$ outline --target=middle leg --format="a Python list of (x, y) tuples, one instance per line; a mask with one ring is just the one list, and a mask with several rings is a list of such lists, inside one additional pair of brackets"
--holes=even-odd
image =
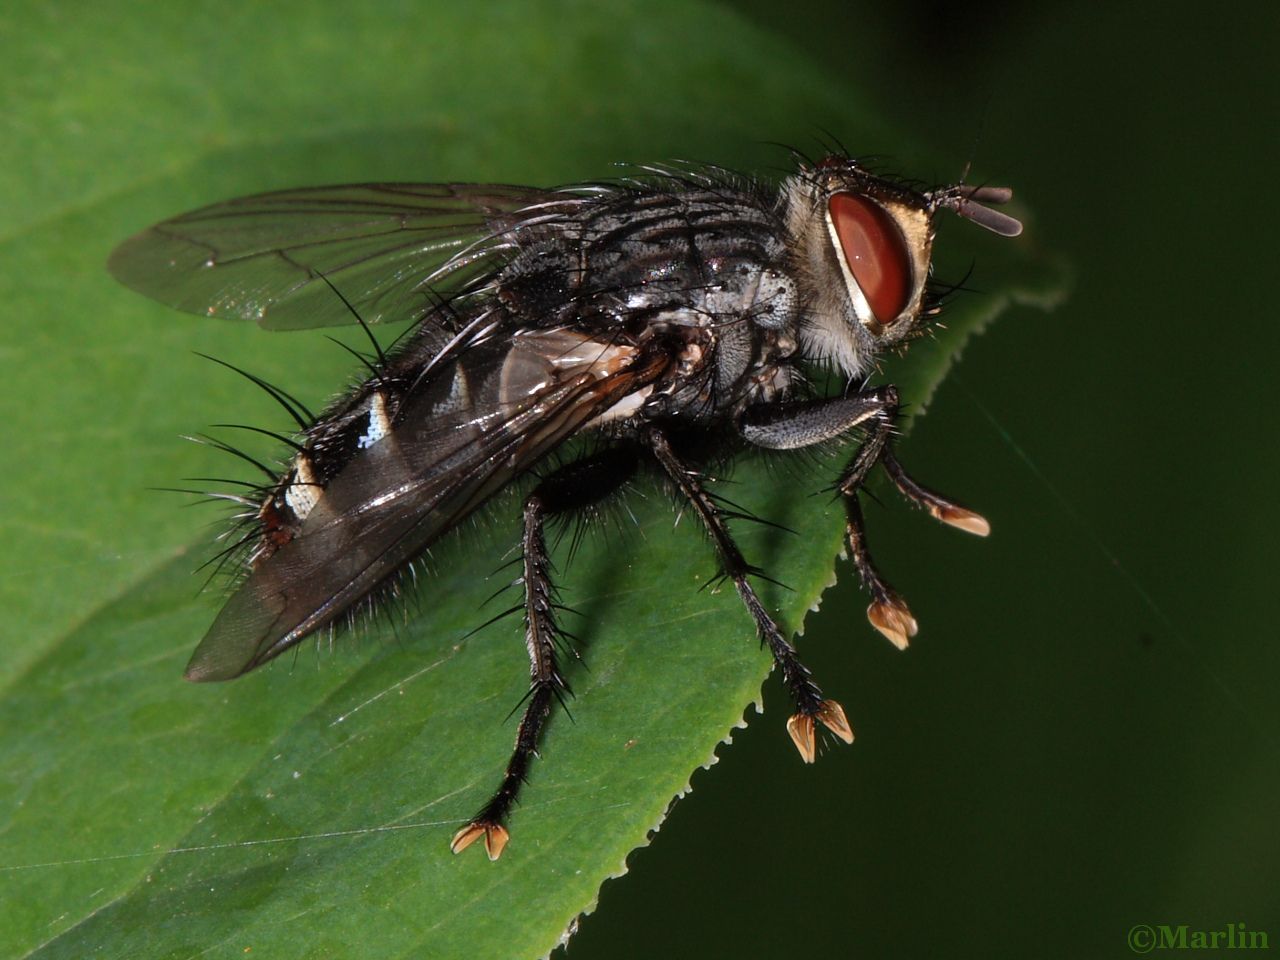
[(647, 432), (648, 443), (656, 459), (701, 520), (716, 548), (725, 576), (732, 580), (741, 599), (753, 618), (762, 642), (768, 645), (798, 711), (787, 722), (788, 731), (805, 762), (811, 763), (816, 759), (815, 722), (820, 722), (846, 743), (852, 743), (853, 733), (840, 703), (825, 698), (807, 667), (799, 660), (797, 652), (759, 599), (747, 578), (756, 571), (747, 562), (731, 536), (717, 504), (704, 488), (699, 477), (685, 465), (673, 450), (667, 437), (655, 427)]

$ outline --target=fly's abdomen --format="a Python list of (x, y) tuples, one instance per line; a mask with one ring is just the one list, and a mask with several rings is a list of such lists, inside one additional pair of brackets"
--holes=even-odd
[(498, 491), (631, 390), (634, 348), (595, 341), (572, 331), (521, 331), (477, 340), (415, 381), (375, 377), (358, 390), (353, 401), (329, 418), (323, 417), (262, 509), (269, 517), (248, 575), (217, 618), (188, 665), (188, 677), (198, 680), (229, 679), (262, 664), (340, 617), (369, 596)]

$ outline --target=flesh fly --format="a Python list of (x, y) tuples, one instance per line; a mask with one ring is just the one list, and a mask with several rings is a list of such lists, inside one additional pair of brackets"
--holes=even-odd
[[(569, 691), (559, 661), (567, 643), (558, 621), (544, 529), (549, 519), (595, 508), (644, 470), (660, 477), (698, 520), (773, 658), (796, 708), (786, 727), (805, 762), (813, 762), (818, 724), (848, 743), (854, 737), (842, 706), (824, 695), (751, 583), (758, 572), (739, 551), (719, 499), (708, 490), (699, 465), (749, 449), (796, 450), (858, 436), (862, 441), (834, 484), (846, 507), (848, 552), (871, 598), (868, 620), (899, 648), (918, 630), (910, 609), (877, 570), (866, 547), (859, 492), (873, 467), (881, 466), (904, 497), (942, 521), (979, 536), (990, 530), (984, 518), (911, 479), (892, 450), (900, 399), (894, 386), (867, 383), (878, 357), (924, 333), (939, 310), (940, 291), (929, 279), (936, 218), (945, 210), (1006, 237), (1020, 233), (1018, 221), (986, 205), (1009, 201), (1009, 189), (959, 184), (932, 189), (878, 175), (846, 156), (799, 164), (778, 186), (712, 167), (651, 167), (630, 179), (549, 189), (499, 185), (381, 183), (288, 190), (223, 202), (161, 223), (124, 242), (110, 258), (111, 273), (133, 289), (192, 314), (251, 320), (270, 329), (413, 321), (411, 331), (385, 352), (375, 341), (363, 381), (317, 417), (264, 381), (297, 423), (287, 464), (264, 484), (232, 497), (245, 508), (240, 542), (243, 576), (191, 658), (187, 679), (212, 682), (239, 677), (377, 600), (431, 546), (516, 480), (537, 477), (523, 500), (520, 587), (531, 678), (513, 752), (497, 791), (451, 842), (456, 853), (480, 838), (494, 860), (508, 841), (507, 823), (556, 700)], [(849, 386), (829, 397), (814, 387), (818, 369), (835, 369)], [(594, 437), (580, 457), (564, 460), (569, 440)]]

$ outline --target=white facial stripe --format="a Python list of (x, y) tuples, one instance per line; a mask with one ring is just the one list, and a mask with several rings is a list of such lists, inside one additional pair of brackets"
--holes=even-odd
[(285, 490), (285, 501), (299, 521), (304, 520), (319, 501), (321, 489), (317, 483), (309, 461), (305, 453), (300, 453), (294, 460), (294, 481)]
[(374, 392), (370, 400), (367, 432), (358, 438), (357, 445), (359, 449), (365, 449), (376, 443), (391, 431), (391, 424), (388, 416), (384, 396), (379, 392)]
[(871, 309), (866, 297), (852, 274), (846, 259), (842, 245), (828, 206), (824, 214), (827, 230), (843, 276), (848, 294), (856, 315), (863, 325), (874, 330), (880, 326)]

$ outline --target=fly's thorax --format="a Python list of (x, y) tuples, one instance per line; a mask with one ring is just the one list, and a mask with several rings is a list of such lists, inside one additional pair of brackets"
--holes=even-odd
[(729, 319), (713, 317), (706, 312), (685, 309), (657, 315), (647, 330), (651, 345), (660, 345), (671, 361), (664, 375), (655, 383), (642, 408), (636, 411), (640, 420), (671, 420), (704, 424), (732, 419), (747, 407), (776, 399), (789, 390), (796, 376), (792, 361), (798, 351), (793, 315), (788, 315), (785, 322), (768, 319), (762, 325), (753, 321), (753, 311), (746, 309)]
[(846, 158), (831, 158), (790, 177), (782, 187), (796, 280), (807, 307), (801, 327), (801, 350), (807, 359), (835, 362), (849, 377), (864, 374), (880, 352), (911, 337), (927, 316), (925, 305), (932, 244), (934, 204), (930, 196), (873, 175)]
[[(632, 344), (644, 352), (661, 351), (670, 361), (663, 376), (642, 397), (631, 397), (597, 422), (618, 425), (633, 417), (676, 418), (701, 421), (730, 415), (746, 404), (770, 400), (791, 382), (790, 366), (780, 361), (795, 354), (800, 295), (787, 264), (786, 232), (772, 205), (750, 194), (687, 192), (625, 197), (625, 202), (597, 211), (574, 236), (539, 242), (547, 249), (526, 250), (501, 277), (503, 303), (524, 323), (537, 322), (527, 307), (537, 301), (537, 315), (571, 325), (599, 343)], [(558, 270), (572, 272), (567, 283), (538, 275)], [(570, 294), (561, 306), (551, 302), (562, 289)]]
[(518, 324), (524, 326), (549, 327), (575, 319), (572, 315), (583, 278), (578, 253), (566, 238), (558, 237), (538, 241), (523, 248), (513, 260), (502, 269), (495, 287), (497, 298)]
[(714, 191), (697, 190), (624, 193), (596, 210), (568, 242), (573, 247), (572, 268), (579, 271), (573, 297), (579, 305), (599, 306), (604, 313), (644, 324), (648, 319), (685, 310), (703, 314), (709, 323), (742, 317), (761, 296), (762, 271), (785, 260), (785, 231), (770, 206), (751, 195), (726, 188)]

